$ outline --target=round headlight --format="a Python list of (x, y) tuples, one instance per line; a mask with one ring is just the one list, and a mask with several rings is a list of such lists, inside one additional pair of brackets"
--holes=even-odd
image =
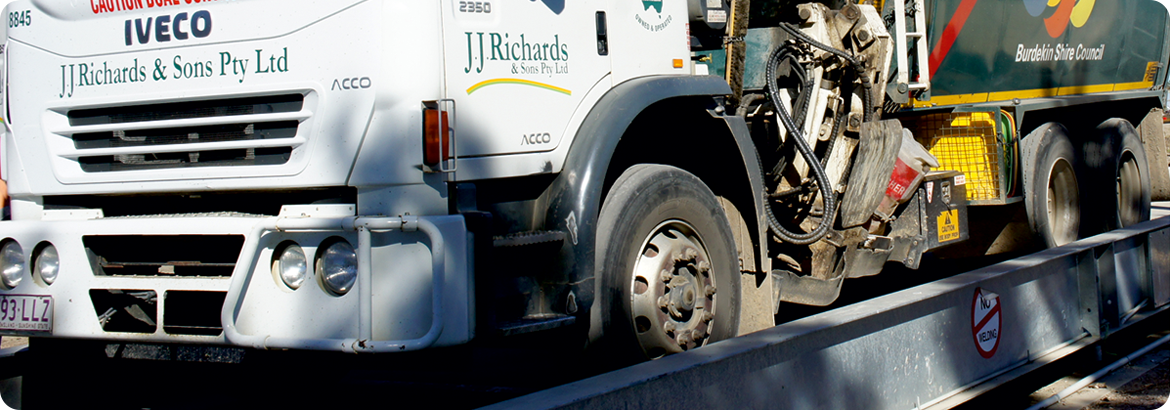
[(58, 277), (60, 266), (60, 261), (58, 252), (53, 245), (49, 244), (42, 248), (36, 257), (35, 262), (35, 268), (42, 281), (47, 285), (52, 285)]
[(340, 240), (331, 244), (321, 251), (316, 261), (316, 270), (320, 273), (322, 281), (326, 289), (335, 294), (342, 295), (348, 292), (353, 286), (357, 278), (357, 256), (353, 247), (347, 242)]
[(0, 250), (0, 281), (6, 287), (10, 289), (17, 287), (22, 280), (25, 267), (25, 263), (21, 247), (14, 241), (7, 241)]
[(276, 262), (276, 269), (279, 276), (284, 283), (290, 288), (296, 290), (303, 284), (309, 275), (307, 259), (302, 248), (295, 244), (291, 244), (284, 247), (279, 256)]

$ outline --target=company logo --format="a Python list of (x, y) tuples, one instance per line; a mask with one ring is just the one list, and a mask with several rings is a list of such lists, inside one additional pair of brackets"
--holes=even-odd
[(466, 74), (476, 74), (497, 75), (505, 73), (510, 76), (506, 78), (495, 78), (479, 82), (466, 89), (469, 95), (485, 87), (504, 84), (530, 86), (571, 95), (570, 90), (524, 78), (518, 78), (513, 76), (552, 78), (569, 74), (570, 62), (569, 45), (559, 39), (559, 35), (547, 36), (533, 36), (525, 34), (466, 32), (468, 55), (467, 67), (462, 70)]
[(662, 0), (639, 0), (642, 4), (643, 10), (639, 12), (635, 13), (636, 22), (646, 30), (652, 32), (659, 32), (664, 30), (672, 23), (672, 15), (663, 16), (662, 11)]
[(212, 21), (210, 13), (204, 10), (189, 14), (185, 12), (177, 14), (173, 16), (165, 15), (155, 17), (141, 18), (125, 21), (124, 27), (125, 45), (130, 46), (136, 44), (150, 44), (152, 37), (156, 43), (163, 43), (175, 40), (187, 40), (191, 38), (204, 38), (210, 35), (212, 28)]
[[(254, 50), (256, 59), (242, 58), (248, 52), (233, 54), (228, 51), (219, 52), (220, 63), (217, 68), (213, 61), (216, 53), (202, 52), (187, 52), (170, 57), (144, 61), (138, 59), (80, 62), (60, 65), (62, 83), (59, 98), (70, 98), (80, 89), (155, 82), (198, 80), (229, 76), (243, 84), (247, 74), (261, 75), (278, 74), (290, 72), (288, 47), (283, 47), (279, 53), (259, 49)], [(351, 87), (368, 88), (372, 83), (367, 79), (358, 78), (346, 82)]]
[(542, 133), (526, 134), (522, 135), (522, 141), (520, 145), (531, 145), (546, 144), (551, 143), (551, 134), (546, 132)]
[(1055, 8), (1051, 15), (1044, 18), (1045, 28), (1050, 37), (1055, 38), (1062, 36), (1070, 23), (1077, 28), (1084, 26), (1092, 13), (1096, 0), (1023, 0), (1027, 12), (1034, 17), (1041, 17), (1050, 8)]
[(331, 88), (331, 90), (348, 90), (367, 89), (372, 87), (372, 80), (368, 77), (355, 77), (351, 78), (335, 79)]

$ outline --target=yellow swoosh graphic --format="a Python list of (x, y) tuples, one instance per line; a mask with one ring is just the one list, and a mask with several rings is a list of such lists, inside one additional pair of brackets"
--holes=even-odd
[(1080, 0), (1074, 7), (1070, 19), (1074, 26), (1078, 28), (1082, 27), (1087, 21), (1092, 12), (1096, 0)]
[(504, 84), (526, 85), (561, 93), (567, 95), (571, 95), (571, 91), (566, 89), (543, 83), (528, 80), (509, 78), (496, 79), (486, 80), (476, 84), (467, 89), (467, 94), (471, 94), (478, 90), (488, 86)]

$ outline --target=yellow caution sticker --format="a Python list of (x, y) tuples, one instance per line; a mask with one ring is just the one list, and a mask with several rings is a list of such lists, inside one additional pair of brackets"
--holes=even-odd
[(949, 241), (959, 239), (961, 235), (960, 230), (958, 214), (958, 210), (943, 211), (937, 218), (938, 238), (939, 243), (943, 243)]

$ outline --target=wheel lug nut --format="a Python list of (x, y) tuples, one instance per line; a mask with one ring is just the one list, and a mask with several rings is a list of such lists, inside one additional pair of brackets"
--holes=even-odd
[(664, 309), (668, 307), (669, 305), (669, 299), (665, 296), (660, 296), (657, 301), (659, 307)]
[(707, 274), (710, 270), (710, 264), (706, 261), (700, 261), (697, 266), (696, 266), (700, 273)]
[(716, 292), (716, 287), (713, 285), (709, 285), (711, 286), (707, 286), (705, 290), (706, 296), (710, 297), (713, 296)]
[(681, 332), (676, 338), (677, 343), (681, 346), (684, 346), (692, 341), (692, 339), (689, 332)]
[(664, 283), (668, 283), (672, 280), (674, 275), (673, 274), (671, 270), (667, 269), (663, 269), (660, 274), (661, 279)]
[(666, 334), (667, 333), (674, 333), (676, 329), (676, 327), (674, 323), (670, 321), (668, 321), (664, 323), (663, 328)]
[(709, 312), (703, 312), (702, 316), (702, 320), (704, 323), (708, 323), (712, 321), (713, 319), (713, 314)]
[(676, 251), (672, 254), (672, 258), (675, 262), (679, 262), (685, 260), (682, 252), (678, 251)]
[(706, 335), (706, 333), (702, 327), (695, 329), (692, 332), (692, 339), (697, 342), (698, 341), (703, 339)]
[(684, 253), (684, 256), (685, 260), (694, 260), (698, 255), (697, 251), (691, 248), (687, 248)]

